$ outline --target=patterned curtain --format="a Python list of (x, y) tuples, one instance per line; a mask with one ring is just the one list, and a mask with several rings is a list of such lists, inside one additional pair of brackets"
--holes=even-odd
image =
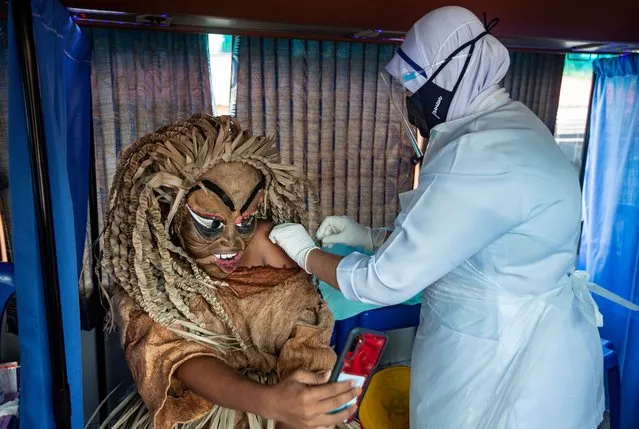
[[(94, 29), (89, 33), (93, 40), (94, 50), (92, 69), (92, 100), (96, 170), (96, 183), (98, 198), (99, 229), (103, 228), (103, 217), (107, 208), (109, 190), (121, 151), (140, 137), (155, 130), (164, 125), (200, 112), (213, 112), (212, 105), (207, 35), (152, 31), (112, 29)], [(87, 251), (81, 287), (83, 296), (87, 298), (93, 294), (90, 259)], [(91, 322), (86, 321), (85, 328), (90, 329)]]
[(8, 175), (9, 171), (8, 154), (8, 48), (8, 42), (7, 25), (6, 21), (0, 21), (0, 257), (11, 260), (12, 251), (11, 240), (11, 226), (9, 196), (9, 190)]
[[(398, 113), (392, 105), (388, 90), (379, 74), (398, 48), (394, 46), (340, 42), (240, 37), (237, 64), (237, 95), (236, 114), (242, 125), (255, 133), (264, 133), (275, 136), (279, 144), (282, 160), (299, 166), (319, 189), (321, 215), (349, 215), (364, 225), (375, 226), (391, 225), (399, 210), (398, 194), (412, 188), (413, 168), (411, 162), (412, 150)], [(390, 94), (398, 107), (405, 105), (400, 93)]]
[(565, 55), (554, 54), (534, 53), (510, 52), (511, 62), (509, 71), (504, 80), (504, 86), (513, 99), (521, 102), (529, 107), (546, 125), (554, 134), (565, 59)]
[(92, 70), (92, 89), (97, 178), (100, 212), (104, 212), (108, 192), (120, 152), (138, 138), (170, 122), (185, 118), (195, 113), (212, 112), (212, 103), (208, 54), (208, 40), (206, 35), (153, 31), (110, 29), (94, 29), (92, 33), (94, 48), (94, 58)]

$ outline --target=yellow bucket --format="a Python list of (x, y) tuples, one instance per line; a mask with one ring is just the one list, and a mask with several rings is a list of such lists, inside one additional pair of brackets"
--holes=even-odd
[(406, 366), (393, 366), (377, 372), (372, 378), (368, 388), (361, 402), (359, 413), (359, 419), (363, 429), (409, 429), (409, 401), (410, 379), (410, 368)]

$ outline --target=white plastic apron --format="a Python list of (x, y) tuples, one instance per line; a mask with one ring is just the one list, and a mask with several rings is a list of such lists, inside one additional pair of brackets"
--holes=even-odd
[[(575, 272), (560, 286), (542, 294), (524, 296), (511, 294), (493, 283), (468, 261), (425, 290), (420, 323), (415, 342), (412, 364), (411, 397), (411, 429), (512, 429), (541, 427), (571, 429), (594, 429), (599, 422), (594, 420), (603, 410), (603, 360), (598, 329), (604, 322), (590, 291), (636, 311), (639, 307), (590, 282), (585, 272)], [(527, 413), (514, 414), (520, 395), (532, 376), (545, 377), (572, 363), (589, 375), (580, 378), (582, 397), (592, 402), (584, 404), (582, 400), (565, 404), (565, 420), (562, 416), (554, 422), (543, 421), (544, 415), (534, 416), (534, 404), (526, 404)], [(582, 321), (576, 333), (583, 336), (584, 347), (575, 351), (575, 360), (570, 362), (545, 362), (535, 367), (549, 347), (557, 347), (564, 336), (574, 334), (574, 318)], [(582, 412), (575, 407), (589, 407), (592, 417), (570, 417)], [(401, 206), (408, 206), (413, 192), (400, 195)], [(550, 390), (538, 395), (552, 395)], [(573, 332), (566, 330), (573, 323)]]
[[(639, 307), (618, 297), (587, 281), (587, 276), (582, 272), (574, 273), (564, 285), (538, 296), (522, 297), (507, 293), (486, 281), (485, 277), (468, 262), (425, 290), (421, 321), (416, 340), (411, 395), (416, 407), (411, 423), (413, 429), (507, 429), (543, 427), (574, 429), (596, 428), (598, 421), (589, 420), (590, 426), (574, 422), (573, 416), (584, 412), (570, 407), (589, 407), (593, 416), (602, 411), (603, 379), (603, 360), (597, 327), (602, 325), (602, 317), (590, 293), (592, 290), (625, 306), (636, 311)], [(593, 370), (588, 380), (582, 380), (590, 391), (579, 391), (584, 398), (593, 398), (591, 403), (565, 403), (565, 413), (553, 421), (544, 421), (544, 415), (512, 415), (521, 393), (530, 376), (544, 376), (545, 371), (534, 366), (548, 348), (556, 344), (563, 328), (568, 325), (575, 309), (586, 320), (580, 333), (589, 339), (588, 356), (574, 356), (573, 365), (583, 365), (579, 362), (598, 362), (599, 367)], [(571, 362), (558, 362), (554, 365), (570, 365)], [(552, 395), (551, 390), (538, 395)], [(549, 368), (551, 373), (562, 368)]]

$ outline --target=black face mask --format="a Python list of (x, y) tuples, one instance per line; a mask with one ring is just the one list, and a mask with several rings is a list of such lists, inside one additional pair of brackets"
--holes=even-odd
[(431, 82), (423, 85), (416, 93), (411, 96), (406, 98), (407, 113), (409, 122), (417, 128), (422, 136), (427, 137), (429, 136), (430, 129), (445, 121), (454, 95), (454, 91), (448, 91), (438, 86)]
[(406, 97), (407, 118), (409, 123), (416, 127), (420, 131), (421, 136), (425, 137), (429, 137), (429, 125), (426, 119), (426, 114), (422, 111), (422, 106), (419, 100), (413, 97)]
[[(417, 128), (422, 136), (428, 137), (431, 129), (440, 124), (445, 122), (454, 96), (464, 76), (475, 48), (476, 43), (483, 37), (488, 34), (498, 21), (495, 19), (485, 27), (488, 29), (470, 41), (463, 44), (450, 54), (442, 64), (414, 94), (406, 98), (406, 103), (409, 122)], [(470, 48), (461, 72), (452, 90), (447, 90), (435, 84), (434, 79), (454, 57), (469, 46)], [(403, 60), (407, 63), (419, 74), (426, 77), (424, 69), (420, 67), (400, 48), (398, 53)]]

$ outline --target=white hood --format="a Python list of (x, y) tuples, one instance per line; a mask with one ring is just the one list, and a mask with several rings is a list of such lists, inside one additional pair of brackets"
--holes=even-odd
[[(408, 32), (401, 48), (408, 57), (425, 71), (426, 76), (415, 73), (415, 69), (397, 54), (386, 67), (387, 71), (409, 91), (416, 92), (456, 48), (478, 36), (486, 30), (483, 23), (471, 12), (461, 7), (444, 7), (433, 11), (421, 18)], [(494, 90), (504, 78), (510, 63), (508, 49), (489, 33), (477, 41), (469, 65), (453, 99), (446, 120), (449, 121), (466, 116), (470, 105)], [(444, 89), (452, 91), (462, 70), (470, 49), (470, 45), (454, 57), (434, 79), (434, 83)]]

